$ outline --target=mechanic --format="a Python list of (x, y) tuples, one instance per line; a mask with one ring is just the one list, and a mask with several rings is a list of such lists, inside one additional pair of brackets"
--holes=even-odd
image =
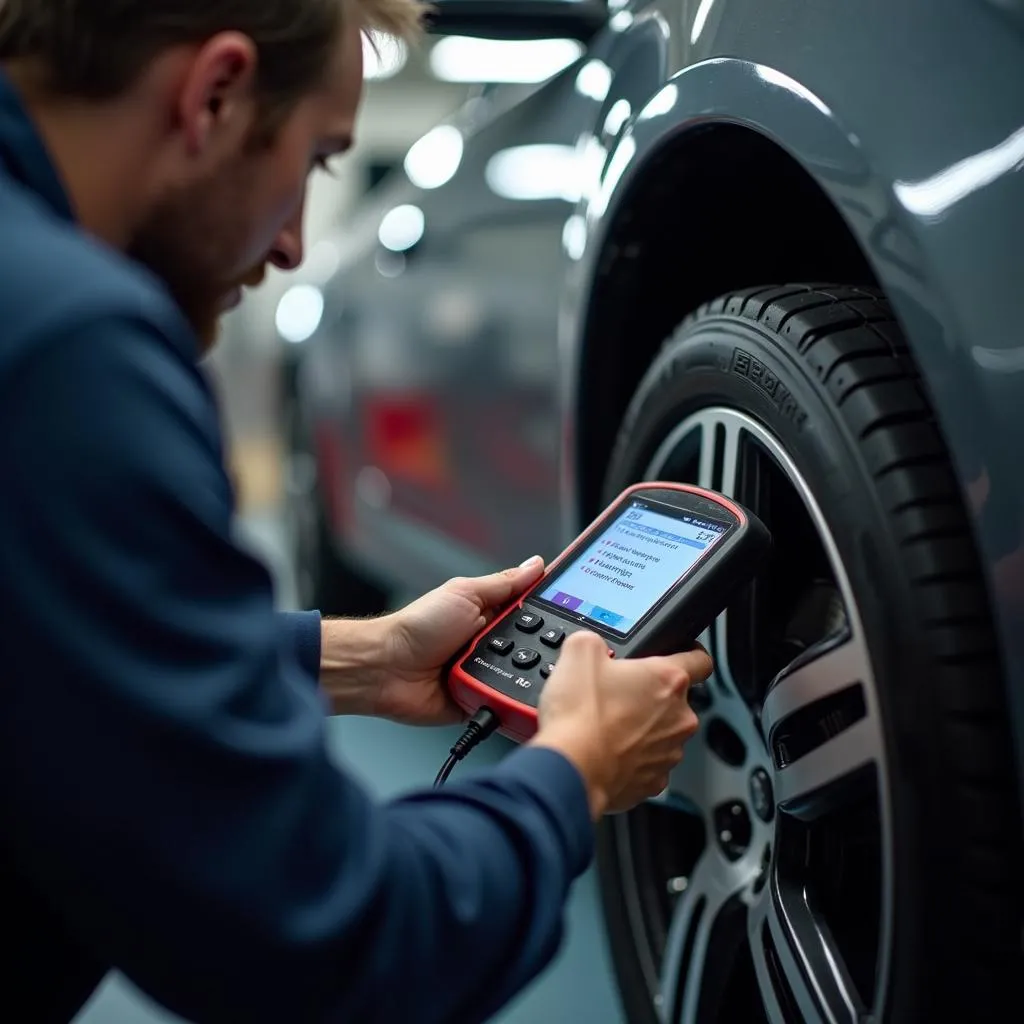
[(712, 670), (704, 651), (620, 663), (611, 661), (596, 634), (574, 636), (544, 692), (539, 735), (495, 767), (447, 787), (380, 803), (328, 755), (326, 714), (373, 714), (421, 725), (458, 721), (439, 680), (443, 665), (497, 607), (537, 579), (542, 561), (480, 578), (453, 580), (392, 615), (357, 621), (275, 613), (269, 573), (232, 542), (233, 502), (214, 397), (198, 361), (215, 339), (217, 318), (270, 263), (287, 270), (300, 264), (304, 193), (310, 169), (349, 147), (362, 89), (361, 32), (374, 29), (413, 40), (421, 15), (413, 0), (0, 0), (0, 307), (4, 315), (0, 355), (0, 571), (4, 699), (0, 719), (0, 905), (13, 943), (3, 959), (0, 1016), (21, 1021), (70, 1021), (109, 969), (117, 968), (163, 1006), (192, 1021), (475, 1021), (491, 1016), (548, 963), (559, 946), (567, 892), (591, 859), (594, 822), (659, 792), (697, 725), (685, 693)]

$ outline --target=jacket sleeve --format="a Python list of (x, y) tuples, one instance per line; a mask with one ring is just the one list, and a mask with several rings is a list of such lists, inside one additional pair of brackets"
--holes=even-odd
[(269, 573), (230, 541), (232, 505), (210, 394), (198, 370), (159, 333), (140, 323), (111, 319), (58, 340), (0, 388), (0, 586), (3, 592), (4, 703), (0, 715), (0, 809), (16, 855), (82, 939), (165, 1007), (198, 1024), (205, 1022), (471, 1022), (487, 1018), (547, 965), (560, 943), (566, 892), (591, 859), (593, 837), (582, 780), (568, 762), (552, 751), (523, 747), (489, 773), (380, 805), (328, 754), (322, 701), (302, 667), (302, 652), (274, 610)]
[(319, 683), (321, 648), (321, 614), (317, 611), (284, 611), (278, 613), (278, 623), (284, 637), (285, 644), (291, 646), (300, 667), (315, 682)]

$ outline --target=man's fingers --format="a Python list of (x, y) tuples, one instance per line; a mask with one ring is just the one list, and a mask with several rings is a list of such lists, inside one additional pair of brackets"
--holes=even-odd
[(608, 645), (600, 636), (592, 631), (586, 629), (573, 632), (566, 638), (561, 655), (558, 659), (559, 663), (567, 660), (573, 662), (578, 666), (583, 665), (596, 666), (607, 660)]
[(678, 656), (680, 657), (690, 677), (690, 684), (700, 683), (706, 681), (712, 673), (714, 669), (713, 659), (704, 647), (699, 645), (693, 649)]
[(467, 578), (451, 581), (449, 585), (474, 598), (485, 610), (505, 604), (524, 591), (542, 576), (545, 565), (542, 556), (534, 556), (517, 567), (478, 577)]
[(699, 645), (691, 650), (664, 657), (668, 668), (676, 678), (676, 684), (679, 689), (704, 682), (709, 677), (713, 670), (713, 662), (707, 651)]

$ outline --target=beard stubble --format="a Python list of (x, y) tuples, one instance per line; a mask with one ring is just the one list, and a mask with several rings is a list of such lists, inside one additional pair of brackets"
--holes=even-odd
[(244, 215), (252, 186), (251, 160), (239, 159), (207, 179), (174, 189), (159, 200), (136, 233), (127, 253), (161, 279), (197, 334), (203, 353), (212, 346), (217, 336), (223, 298), (237, 285), (258, 275), (253, 267), (238, 270), (251, 228)]

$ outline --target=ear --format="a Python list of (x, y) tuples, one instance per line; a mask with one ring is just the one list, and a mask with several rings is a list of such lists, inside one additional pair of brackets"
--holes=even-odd
[(196, 50), (188, 64), (179, 89), (177, 110), (187, 149), (191, 156), (200, 156), (246, 135), (255, 114), (255, 93), (258, 58), (255, 45), (249, 37), (235, 32), (224, 32), (212, 37)]

